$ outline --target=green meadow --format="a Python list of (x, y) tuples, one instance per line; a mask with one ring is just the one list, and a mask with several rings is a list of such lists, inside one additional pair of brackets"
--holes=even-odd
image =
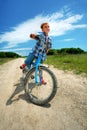
[(87, 76), (87, 54), (70, 54), (72, 55), (66, 54), (68, 55), (56, 55), (48, 56), (46, 61), (44, 62), (48, 64), (48, 65), (52, 65), (57, 68), (65, 71), (66, 70), (72, 71), (77, 74), (85, 73)]

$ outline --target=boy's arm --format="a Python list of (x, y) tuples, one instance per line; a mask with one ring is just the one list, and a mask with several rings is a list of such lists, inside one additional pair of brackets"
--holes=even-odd
[(41, 37), (39, 35), (35, 34), (30, 34), (30, 38), (35, 39), (41, 41)]
[(46, 53), (47, 55), (50, 49), (47, 49)]
[(49, 43), (48, 46), (46, 53), (47, 55), (48, 53), (52, 47), (52, 40), (50, 38), (50, 42), (47, 43)]
[(33, 40), (34, 39), (41, 41), (41, 36), (37, 34), (30, 34), (30, 36)]

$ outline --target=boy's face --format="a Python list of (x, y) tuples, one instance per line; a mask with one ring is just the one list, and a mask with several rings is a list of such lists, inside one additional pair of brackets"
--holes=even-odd
[(44, 24), (42, 30), (44, 32), (47, 34), (48, 34), (50, 30), (50, 26), (48, 24)]

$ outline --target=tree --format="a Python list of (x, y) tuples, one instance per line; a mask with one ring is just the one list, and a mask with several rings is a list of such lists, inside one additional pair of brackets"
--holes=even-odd
[(21, 57), (21, 56), (13, 52), (0, 52), (0, 58), (16, 58)]

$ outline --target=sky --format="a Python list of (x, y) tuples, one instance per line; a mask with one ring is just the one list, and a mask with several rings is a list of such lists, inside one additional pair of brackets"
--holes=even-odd
[(78, 47), (84, 50), (85, 51), (87, 51), (87, 0), (0, 0), (0, 51), (7, 51), (15, 52), (21, 55), (28, 55), (28, 54), (34, 45), (35, 45), (36, 41), (31, 39), (29, 36), (32, 33), (36, 33), (41, 31), (40, 27), (41, 23), (46, 22), (48, 22), (50, 26), (50, 32), (49, 34), (52, 38), (52, 47), (53, 49), (72, 48), (70, 47), (78, 48)]

